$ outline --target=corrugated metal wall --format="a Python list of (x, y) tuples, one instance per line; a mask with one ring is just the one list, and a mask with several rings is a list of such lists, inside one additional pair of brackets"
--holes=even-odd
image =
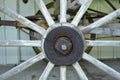
[[(18, 47), (0, 47), (0, 64), (15, 64), (20, 62), (20, 60), (25, 60), (33, 56), (34, 54), (35, 56), (35, 54), (32, 48), (30, 47), (20, 47), (22, 48)], [(27, 16), (34, 15), (35, 11), (35, 9), (34, 0), (28, 0), (30, 1), (26, 4), (23, 3), (22, 0), (0, 0), (0, 5), (1, 5), (5, 6), (18, 13), (24, 16)], [(29, 39), (29, 36), (25, 33), (21, 31), (20, 30), (13, 27), (6, 26), (5, 28), (5, 26), (1, 26), (0, 29), (0, 40), (16, 40), (20, 39), (22, 40)], [(12, 19), (4, 14), (3, 15), (0, 11), (0, 17), (4, 20), (14, 20)]]
[[(1, 52), (0, 50), (1, 53), (0, 54), (1, 59), (0, 57), (0, 64), (4, 64), (11, 63), (9, 64), (14, 63), (18, 63), (18, 58), (17, 60), (18, 56), (18, 48), (14, 47), (15, 48), (7, 47), (2, 47), (4, 48), (0, 48)], [(1, 34), (0, 39), (2, 40), (13, 39), (17, 39), (17, 30), (15, 28), (9, 27), (2, 27), (4, 26), (0, 27), (0, 31), (1, 29), (0, 34)], [(14, 11), (18, 10), (16, 8), (18, 7), (15, 7), (16, 5), (16, 0), (13, 0), (14, 4), (9, 4), (9, 1), (7, 0), (0, 0), (0, 4), (3, 4), (1, 5), (6, 6), (14, 10)], [(13, 20), (7, 16), (3, 15), (5, 14), (0, 13), (1, 14), (0, 16), (2, 19)], [(16, 35), (13, 35), (14, 34)]]
[[(114, 58), (112, 59), (120, 58), (120, 47), (94, 47), (90, 53), (92, 53), (90, 54), (96, 57), (96, 58), (103, 59), (108, 59), (111, 58), (109, 59)], [(111, 5), (106, 4), (108, 3), (104, 1), (106, 0), (93, 0), (93, 2), (90, 7), (95, 10), (102, 11), (100, 12), (110, 13), (114, 11), (110, 6)], [(120, 5), (119, 0), (111, 0), (109, 1), (113, 3), (112, 4), (115, 6), (113, 7), (120, 8)], [(100, 39), (109, 40), (120, 40), (120, 38), (118, 37), (111, 37), (109, 38), (102, 38)], [(106, 37), (111, 36), (109, 35), (97, 35), (98, 38), (103, 37), (107, 36)], [(111, 22), (118, 22), (116, 19)]]
[[(0, 47), (0, 64), (17, 64), (21, 61), (19, 60), (25, 60), (31, 57), (35, 54), (32, 48), (30, 47)], [(24, 16), (27, 16), (34, 15), (37, 10), (37, 8), (35, 4), (34, 0), (28, 0), (30, 1), (26, 4), (23, 3), (22, 0), (0, 0), (0, 5), (2, 5), (8, 7), (14, 11)], [(13, 27), (7, 27), (1, 26), (0, 29), (0, 40), (16, 40), (20, 39), (24, 40), (29, 39), (29, 36), (25, 33), (21, 31), (20, 30)], [(91, 53), (91, 55), (92, 55), (98, 58), (120, 58), (120, 47), (115, 48), (111, 47), (105, 48), (107, 47), (94, 47)], [(0, 11), (0, 16), (4, 21), (4, 19), (7, 20), (14, 20), (12, 19), (4, 14), (3, 15)], [(92, 7), (96, 7), (98, 9), (96, 6), (100, 4), (99, 1), (101, 2), (101, 0), (97, 1), (99, 0), (93, 0), (98, 2), (95, 3), (97, 4), (93, 4)], [(114, 39), (118, 39), (119, 41), (119, 38), (111, 38)], [(100, 8), (99, 10), (103, 8), (98, 7)], [(109, 11), (110, 11), (112, 10), (107, 10)], [(108, 9), (104, 9), (106, 10)]]

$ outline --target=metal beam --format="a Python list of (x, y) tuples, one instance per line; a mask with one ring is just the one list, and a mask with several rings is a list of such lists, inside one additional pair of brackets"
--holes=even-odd
[(109, 1), (111, 0), (105, 0), (113, 10), (116, 10), (115, 6)]

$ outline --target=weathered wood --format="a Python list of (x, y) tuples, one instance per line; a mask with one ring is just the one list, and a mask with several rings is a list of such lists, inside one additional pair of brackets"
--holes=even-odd
[(66, 20), (67, 14), (66, 16), (67, 8), (67, 0), (60, 0), (60, 22), (63, 23), (61, 22), (66, 22), (67, 18)]
[(49, 62), (44, 71), (40, 77), (39, 80), (47, 80), (47, 78), (54, 66), (54, 64), (50, 62)]
[(95, 22), (81, 29), (83, 33), (87, 33), (94, 29), (103, 25), (107, 23), (113, 19), (119, 16), (120, 14), (120, 9), (119, 9), (115, 11), (102, 18)]
[(60, 69), (60, 80), (66, 80), (66, 71), (67, 67), (65, 66), (61, 66)]
[(72, 24), (76, 26), (77, 26), (84, 14), (92, 2), (94, 0), (89, 0), (87, 1), (83, 4), (81, 6), (79, 10), (74, 18), (71, 23)]
[(120, 47), (120, 41), (110, 40), (86, 40), (86, 45), (89, 46), (101, 46), (114, 47)]
[(33, 29), (34, 30), (42, 35), (45, 33), (45, 29), (35, 24), (29, 20), (18, 14), (14, 12), (9, 9), (2, 6), (0, 6), (0, 11), (9, 16), (13, 18), (21, 23), (25, 25), (29, 28)]
[(17, 66), (8, 71), (1, 75), (0, 76), (0, 80), (4, 80), (22, 71), (26, 69), (37, 62), (45, 58), (44, 54), (42, 53), (39, 54), (31, 58)]
[(120, 73), (116, 71), (110, 67), (103, 63), (91, 56), (86, 53), (83, 54), (83, 59), (86, 60), (91, 63), (97, 67), (101, 70), (105, 72), (111, 76), (118, 80), (120, 80)]
[(111, 24), (108, 24), (95, 29), (89, 32), (90, 33), (98, 34), (105, 35), (118, 36), (120, 36), (120, 23), (115, 23)]
[(5, 47), (3, 46), (10, 47), (21, 47), (19, 46), (27, 47), (36, 46), (37, 47), (41, 47), (41, 41), (33, 40), (0, 40), (0, 47)]
[(36, 2), (38, 5), (41, 12), (44, 16), (45, 20), (46, 18), (47, 24), (51, 27), (54, 23), (55, 25), (55, 23), (47, 9), (43, 1), (44, 0), (36, 0)]
[(83, 4), (87, 1), (89, 0), (76, 0), (78, 3), (82, 5)]
[(80, 80), (88, 80), (88, 79), (81, 67), (78, 62), (77, 62), (73, 64), (73, 66), (78, 74), (80, 78)]

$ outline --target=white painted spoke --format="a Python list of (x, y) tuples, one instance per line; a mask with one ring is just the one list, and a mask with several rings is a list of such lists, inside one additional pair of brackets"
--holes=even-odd
[(110, 67), (103, 63), (91, 56), (86, 53), (83, 54), (83, 59), (84, 59), (91, 63), (97, 67), (105, 72), (118, 80), (120, 80), (120, 73), (116, 71)]
[(63, 23), (61, 22), (66, 22), (66, 17), (67, 5), (67, 0), (60, 0), (60, 22)]
[(8, 71), (1, 75), (0, 76), (0, 80), (4, 80), (22, 71), (26, 69), (37, 62), (45, 58), (44, 54), (43, 53), (39, 53), (39, 54), (31, 58), (17, 66)]
[(78, 74), (80, 78), (80, 80), (88, 80), (88, 79), (81, 67), (78, 62), (77, 62), (73, 64), (73, 66)]
[(47, 78), (54, 66), (54, 64), (50, 62), (49, 62), (44, 71), (40, 77), (39, 80), (47, 80)]
[(84, 14), (90, 5), (93, 0), (87, 0), (87, 1), (83, 3), (85, 4), (82, 4), (79, 10), (71, 23), (72, 24), (76, 26), (77, 26)]
[(19, 46), (20, 47), (21, 46), (28, 47), (32, 46), (41, 47), (41, 41), (37, 40), (0, 40), (0, 47), (7, 46), (15, 47)]
[(112, 23), (108, 24), (102, 26), (98, 28), (96, 28), (88, 33), (92, 34), (100, 34), (105, 35), (116, 36), (120, 36), (120, 23), (113, 23), (111, 24)]
[(120, 41), (110, 40), (86, 40), (87, 47), (88, 46), (105, 46), (114, 47), (117, 46), (115, 47), (120, 46)]
[(40, 10), (44, 16), (49, 26), (52, 26), (54, 23), (55, 25), (55, 23), (52, 18), (45, 5), (43, 1), (44, 0), (36, 0), (36, 2), (38, 5)]
[(115, 11), (102, 18), (95, 22), (81, 29), (83, 33), (87, 33), (94, 29), (103, 25), (107, 23), (113, 19), (119, 16), (120, 16), (120, 9), (119, 9)]
[(61, 66), (60, 69), (60, 80), (66, 80), (66, 66)]
[(82, 5), (83, 4), (87, 1), (89, 0), (76, 0), (78, 3)]
[(74, 9), (75, 5), (77, 2), (76, 0), (75, 0), (71, 2), (71, 0), (67, 0), (67, 9)]
[(7, 8), (0, 6), (0, 12), (2, 12), (7, 15), (11, 17), (12, 18), (13, 18), (23, 24), (29, 28), (33, 29), (34, 30), (42, 35), (44, 34), (46, 30), (43, 28), (37, 25), (29, 20), (18, 14), (14, 12)]

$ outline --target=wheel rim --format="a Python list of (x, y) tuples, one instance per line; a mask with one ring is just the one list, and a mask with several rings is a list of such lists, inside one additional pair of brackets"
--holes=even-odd
[[(67, 7), (67, 0), (60, 0), (60, 18), (59, 23), (55, 23), (55, 22), (50, 15), (43, 1), (44, 0), (36, 0), (41, 12), (44, 16), (49, 26), (48, 30), (47, 31), (43, 28), (39, 26), (38, 26), (25, 18), (1, 6), (0, 7), (0, 11), (4, 13), (17, 20), (23, 24), (39, 33), (43, 36), (41, 42), (40, 40), (34, 41), (23, 41), (19, 40), (9, 41), (0, 41), (0, 45), (3, 46), (32, 46), (41, 47), (41, 53), (31, 58), (19, 65), (10, 70), (5, 73), (1, 75), (0, 74), (0, 79), (4, 80), (24, 70), (32, 65), (37, 62), (43, 59), (48, 58), (48, 63), (45, 69), (39, 79), (40, 80), (46, 80), (51, 71), (54, 67), (56, 65), (58, 65), (60, 68), (60, 80), (66, 80), (66, 73), (67, 67), (68, 65), (72, 65), (76, 71), (80, 78), (80, 80), (88, 80), (88, 79), (81, 67), (78, 61), (82, 59), (79, 58), (86, 60), (113, 77), (119, 80), (120, 78), (120, 73), (109, 67), (103, 63), (93, 57), (89, 55), (84, 52), (84, 43), (85, 41), (85, 46), (120, 46), (120, 41), (98, 41), (84, 40), (82, 36), (87, 33), (96, 28), (117, 17), (120, 15), (120, 9), (117, 10), (108, 15), (92, 24), (89, 25), (84, 28), (82, 28), (78, 31), (79, 30), (75, 30), (78, 25), (79, 22), (86, 11), (90, 5), (92, 1), (93, 0), (88, 0), (80, 2), (81, 6), (78, 12), (75, 17), (72, 21), (71, 23), (67, 23), (66, 13)], [(58, 64), (50, 59), (46, 50), (47, 47), (45, 46), (46, 42), (46, 37), (47, 39), (49, 34), (50, 35), (53, 30), (58, 31), (55, 29), (64, 28), (62, 29), (66, 28), (66, 26), (69, 28), (65, 29), (69, 31), (69, 29), (73, 31), (73, 32), (77, 32), (77, 35), (80, 37), (75, 38), (74, 34), (72, 37), (76, 39), (74, 40), (78, 40), (77, 38), (81, 39), (82, 40), (77, 42), (81, 42), (82, 46), (80, 46), (81, 48), (78, 58), (74, 60), (70, 59), (69, 61), (70, 63), (66, 62), (66, 64)], [(65, 44), (64, 46), (63, 44), (62, 50), (66, 50), (66, 48), (68, 48), (66, 44), (71, 42), (67, 41)], [(70, 54), (63, 51), (61, 53), (66, 56), (66, 54)], [(60, 42), (61, 44), (61, 40), (60, 38)], [(59, 41), (57, 44), (59, 45)], [(59, 37), (59, 34), (55, 34), (58, 35)], [(72, 49), (76, 49), (76, 46), (75, 48)], [(48, 44), (47, 44), (47, 45), (51, 46)], [(71, 49), (72, 48), (68, 49), (71, 50)], [(76, 42), (75, 44), (77, 44)], [(69, 52), (68, 50), (67, 52)], [(72, 58), (74, 58), (73, 56)], [(63, 27), (60, 27), (61, 26)]]

